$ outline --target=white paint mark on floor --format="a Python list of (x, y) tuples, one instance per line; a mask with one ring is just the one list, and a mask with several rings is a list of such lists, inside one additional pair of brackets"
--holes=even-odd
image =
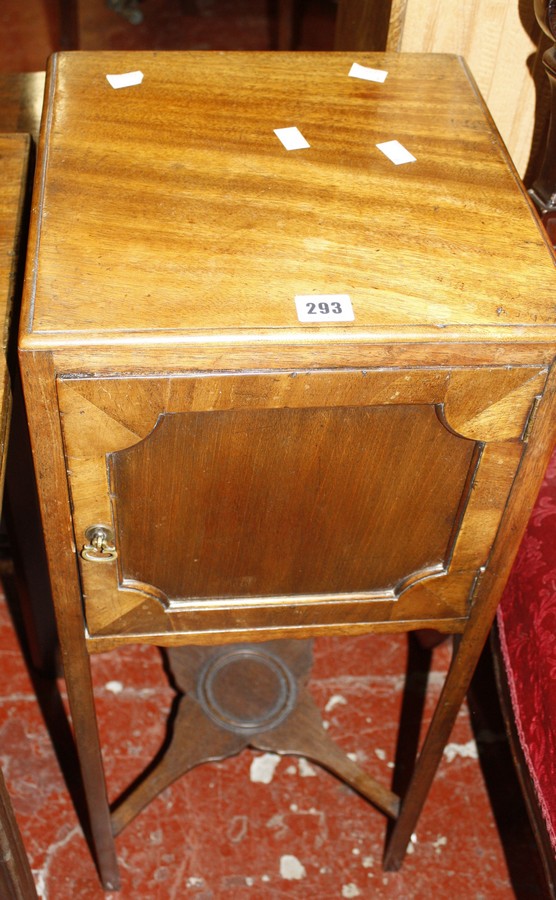
[(350, 883), (342, 886), (342, 897), (347, 898), (353, 898), (361, 896), (361, 892), (359, 888), (354, 883)]
[(250, 771), (250, 781), (256, 783), (271, 784), (275, 771), (280, 761), (280, 755), (271, 753), (266, 753), (254, 758), (251, 764)]
[(203, 887), (205, 883), (203, 878), (199, 877), (191, 876), (186, 879), (186, 888), (194, 888)]
[(108, 691), (114, 694), (118, 694), (122, 692), (124, 688), (123, 684), (119, 681), (114, 680), (106, 683), (105, 688)]
[(410, 841), (407, 847), (407, 851), (405, 851), (409, 854), (412, 854), (414, 852), (415, 846), (417, 842), (417, 836), (414, 832), (410, 837)]
[(433, 848), (439, 853), (442, 847), (446, 846), (448, 842), (447, 836), (439, 835), (437, 840), (432, 843)]
[(286, 880), (300, 880), (306, 877), (306, 872), (305, 868), (299, 860), (294, 855), (283, 855), (280, 860), (280, 876)]
[(340, 705), (347, 705), (347, 701), (343, 695), (339, 694), (333, 694), (330, 698), (326, 704), (325, 709), (326, 712), (329, 712), (337, 706)]
[(474, 759), (478, 759), (478, 750), (477, 745), (474, 739), (472, 739), (465, 744), (450, 743), (445, 746), (444, 751), (444, 755), (449, 763), (453, 762), (457, 757)]
[(301, 777), (315, 777), (317, 773), (315, 769), (307, 759), (300, 757), (298, 760), (299, 773)]
[(370, 856), (365, 856), (362, 860), (362, 864), (364, 868), (372, 868), (374, 865), (375, 860), (373, 856), (369, 855)]
[(377, 758), (382, 761), (385, 761), (387, 757), (386, 751), (380, 748), (375, 748), (374, 752)]

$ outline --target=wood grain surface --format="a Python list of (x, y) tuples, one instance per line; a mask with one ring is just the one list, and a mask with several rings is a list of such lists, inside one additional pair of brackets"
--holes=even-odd
[[(451, 56), (365, 55), (359, 61), (390, 72), (384, 85), (347, 77), (353, 58), (348, 54), (85, 54), (56, 56), (49, 74), (50, 111), (44, 122), (42, 164), (37, 174), (35, 231), (30, 254), (25, 347), (142, 343), (136, 336), (148, 333), (148, 346), (189, 339), (267, 341), (348, 340), (392, 333), (399, 341), (421, 339), (444, 341), (452, 327), (471, 338), (479, 328), (492, 340), (507, 341), (511, 326), (533, 341), (552, 333), (554, 317), (553, 270), (543, 239), (461, 61)], [(354, 321), (313, 328), (297, 321), (295, 295), (349, 294), (354, 308)], [(307, 150), (285, 151), (272, 130), (297, 125), (311, 145)], [(415, 163), (395, 166), (374, 145), (397, 139), (417, 158)], [(144, 71), (142, 85), (114, 91), (104, 76), (131, 68)]]
[(472, 72), (521, 175), (529, 174), (530, 181), (542, 157), (544, 134), (550, 107), (548, 84), (542, 70), (542, 54), (547, 45), (535, 18), (533, 3), (519, 0), (465, 0), (449, 5), (441, 0), (340, 0), (336, 27), (335, 46), (337, 50), (395, 50), (400, 52), (455, 53), (464, 57)]

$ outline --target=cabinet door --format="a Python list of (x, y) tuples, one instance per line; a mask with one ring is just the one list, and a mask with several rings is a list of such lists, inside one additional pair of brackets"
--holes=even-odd
[[(412, 621), (458, 631), (465, 621), (476, 574), (487, 561), (505, 503), (521, 457), (525, 430), (536, 397), (542, 393), (546, 372), (538, 367), (515, 368), (284, 372), (157, 377), (61, 378), (58, 389), (87, 625), (91, 636), (159, 637), (162, 644), (177, 633), (195, 635), (294, 629), (319, 633), (341, 624), (352, 629)], [(86, 551), (91, 526), (104, 526), (108, 541)]]

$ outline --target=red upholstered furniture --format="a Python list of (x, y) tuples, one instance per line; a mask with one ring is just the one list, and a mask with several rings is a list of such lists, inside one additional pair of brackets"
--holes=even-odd
[(512, 744), (530, 813), (554, 896), (556, 877), (556, 564), (556, 451), (547, 471), (540, 493), (497, 615), (503, 683), (507, 684), (511, 716), (508, 721), (516, 727)]
[[(545, 868), (550, 895), (556, 898), (556, 449), (547, 471), (524, 538), (497, 614), (498, 633), (493, 640), (499, 687), (515, 761), (533, 826)], [(556, 47), (552, 46), (545, 54), (544, 63), (552, 92), (552, 113), (543, 165), (529, 192), (544, 222), (551, 244), (556, 245)], [(535, 0), (535, 11), (539, 22), (548, 36), (556, 40), (556, 0)]]

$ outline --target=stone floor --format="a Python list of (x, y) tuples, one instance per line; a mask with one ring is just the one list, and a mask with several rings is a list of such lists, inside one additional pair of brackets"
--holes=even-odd
[[(328, 900), (335, 898), (530, 898), (543, 896), (534, 847), (515, 782), (486, 656), (474, 684), (472, 719), (467, 706), (463, 707), (401, 873), (385, 874), (380, 867), (385, 835), (385, 818), (335, 778), (303, 758), (281, 757), (247, 750), (235, 758), (199, 767), (164, 792), (123, 831), (117, 842), (122, 881), (121, 899), (167, 900), (192, 896), (204, 900), (295, 897)], [(38, 692), (67, 775), (73, 771), (62, 722), (54, 715), (51, 686), (29, 678), (6, 602), (0, 600), (0, 759), (40, 896), (47, 900), (97, 900), (103, 893), (37, 701)], [(388, 785), (391, 781), (407, 649), (405, 636), (372, 636), (316, 640), (310, 691), (321, 710), (330, 735), (360, 763)], [(152, 647), (134, 647), (93, 658), (94, 683), (111, 800), (146, 768), (165, 738), (165, 721), (175, 695), (167, 680), (160, 652)], [(449, 643), (434, 650), (426, 716), (438, 694), (450, 653)]]

